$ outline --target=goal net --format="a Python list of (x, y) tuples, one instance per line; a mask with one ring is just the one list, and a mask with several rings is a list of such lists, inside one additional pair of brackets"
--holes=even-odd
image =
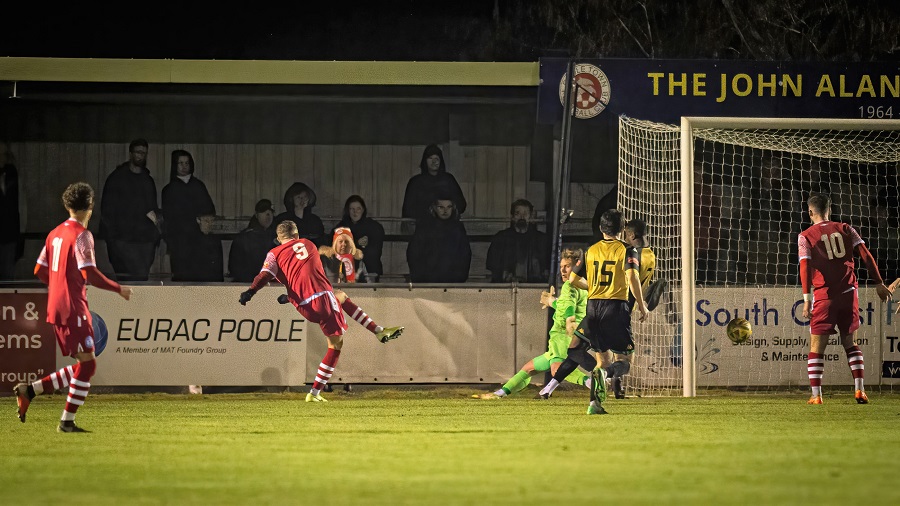
[[(815, 120), (710, 118), (683, 118), (681, 126), (654, 123), (622, 116), (619, 125), (619, 207), (628, 219), (639, 218), (648, 222), (648, 243), (658, 258), (654, 279), (668, 281), (660, 303), (645, 323), (634, 322), (636, 349), (630, 374), (625, 379), (626, 390), (635, 395), (695, 395), (697, 390), (799, 391), (807, 389), (808, 322), (802, 316), (802, 301), (798, 278), (797, 235), (810, 224), (805, 203), (811, 191), (832, 196), (832, 220), (847, 222), (859, 231), (877, 261), (881, 274), (889, 282), (900, 275), (900, 208), (898, 202), (900, 147), (900, 121)], [(867, 385), (892, 385), (895, 374), (900, 385), (900, 338), (900, 326), (890, 314), (897, 306), (880, 302), (871, 287), (869, 274), (857, 259), (861, 325), (856, 339), (864, 354)], [(844, 350), (837, 339), (827, 347), (823, 385), (853, 385)], [(753, 326), (752, 339), (741, 345), (732, 345), (725, 333), (725, 325), (736, 316), (747, 318)]]

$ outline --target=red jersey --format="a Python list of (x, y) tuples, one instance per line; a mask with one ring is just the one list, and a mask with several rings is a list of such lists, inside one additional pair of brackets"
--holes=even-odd
[(270, 250), (263, 265), (262, 271), (267, 271), (286, 287), (289, 299), (295, 306), (305, 305), (312, 300), (333, 290), (332, 285), (325, 274), (317, 248), (313, 243), (306, 239), (301, 238), (282, 244)]
[(799, 259), (807, 259), (812, 269), (811, 283), (814, 290), (814, 297), (816, 301), (836, 298), (840, 295), (858, 289), (858, 284), (855, 272), (854, 252), (857, 245), (864, 243), (857, 231), (848, 224), (829, 221), (823, 221), (808, 228), (801, 233), (798, 238)]
[(80, 269), (90, 266), (96, 266), (92, 233), (77, 221), (70, 218), (51, 231), (36, 263), (49, 268), (47, 322), (57, 325), (71, 325), (78, 318), (86, 319), (90, 324), (90, 318), (86, 295), (86, 280)]

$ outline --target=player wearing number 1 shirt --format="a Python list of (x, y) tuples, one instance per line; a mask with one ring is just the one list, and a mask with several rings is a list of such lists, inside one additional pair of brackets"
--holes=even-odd
[(320, 393), (332, 376), (341, 352), (343, 341), (343, 333), (348, 329), (341, 308), (383, 342), (397, 338), (403, 332), (403, 327), (384, 328), (376, 324), (340, 290), (334, 290), (324, 271), (317, 248), (311, 241), (299, 238), (297, 227), (293, 221), (287, 220), (280, 223), (276, 230), (279, 245), (268, 253), (260, 272), (253, 281), (250, 288), (241, 294), (239, 301), (243, 306), (263, 287), (275, 279), (287, 288), (287, 294), (279, 297), (278, 301), (282, 303), (290, 302), (308, 321), (319, 324), (328, 341), (328, 350), (319, 367), (312, 387), (306, 398), (306, 402), (326, 402)]
[(68, 186), (62, 196), (63, 203), (71, 217), (50, 232), (36, 264), (35, 273), (41, 281), (48, 285), (47, 321), (52, 324), (62, 354), (77, 359), (76, 365), (66, 367), (30, 384), (20, 383), (13, 389), (17, 399), (19, 420), (24, 423), (30, 402), (37, 394), (50, 393), (57, 389), (68, 389), (67, 401), (58, 428), (59, 432), (88, 432), (74, 424), (76, 412), (84, 402), (90, 388), (90, 380), (96, 369), (91, 315), (86, 298), (86, 284), (116, 292), (126, 300), (131, 298), (132, 288), (121, 286), (105, 277), (96, 267), (93, 236), (87, 228), (93, 210), (94, 192), (88, 184), (79, 182)]
[(821, 386), (824, 369), (824, 352), (830, 335), (839, 333), (854, 380), (856, 402), (862, 404), (869, 403), (864, 388), (864, 370), (863, 353), (855, 342), (855, 332), (860, 326), (857, 279), (855, 273), (854, 251), (860, 256), (870, 276), (875, 282), (877, 295), (884, 301), (891, 297), (891, 290), (884, 285), (875, 260), (857, 231), (848, 224), (829, 221), (831, 200), (827, 195), (815, 194), (808, 199), (808, 211), (813, 225), (799, 234), (798, 241), (801, 280), (804, 301), (803, 316), (810, 319), (810, 352), (808, 358), (808, 376), (812, 392), (808, 404), (822, 404), (822, 393)]

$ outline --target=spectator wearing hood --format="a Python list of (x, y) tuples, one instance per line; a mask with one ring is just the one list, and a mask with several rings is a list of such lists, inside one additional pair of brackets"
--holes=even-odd
[(497, 233), (492, 239), (487, 255), (486, 267), (491, 271), (491, 281), (496, 283), (501, 282), (512, 282), (543, 283), (549, 280), (550, 246), (547, 234), (539, 231), (533, 223), (533, 206), (528, 200), (520, 199), (512, 203), (510, 210), (511, 214), (511, 226)]
[(255, 204), (255, 213), (251, 218), (246, 228), (237, 235), (232, 243), (229, 255), (229, 272), (235, 282), (251, 282), (259, 272), (268, 252), (277, 245), (276, 240), (276, 228), (274, 220), (274, 210), (270, 200), (262, 199)]
[(199, 217), (215, 215), (215, 206), (205, 184), (194, 176), (195, 165), (192, 155), (184, 150), (173, 150), (171, 157), (170, 181), (162, 190), (162, 209), (165, 227), (165, 237), (170, 257), (173, 281), (183, 281), (193, 277), (189, 272), (194, 264), (191, 259), (192, 247), (206, 240), (200, 228)]
[(274, 222), (276, 227), (282, 222), (288, 220), (295, 223), (300, 237), (308, 239), (318, 247), (322, 244), (325, 232), (322, 220), (316, 215), (311, 212), (316, 203), (316, 194), (307, 184), (296, 182), (286, 190), (283, 201), (286, 211), (276, 216)]
[(426, 283), (462, 283), (467, 280), (470, 268), (472, 252), (465, 228), (460, 220), (455, 204), (449, 196), (440, 195), (433, 202), (428, 216), (421, 219), (407, 248), (407, 257), (411, 282)]
[(362, 197), (358, 195), (352, 195), (345, 202), (342, 219), (332, 232), (332, 236), (339, 227), (349, 228), (355, 240), (356, 247), (363, 253), (368, 274), (366, 282), (377, 282), (379, 277), (384, 273), (381, 259), (385, 232), (383, 226), (375, 220), (367, 216), (367, 207)]
[(455, 213), (458, 217), (465, 212), (467, 204), (460, 187), (453, 175), (447, 172), (445, 161), (441, 150), (436, 144), (425, 147), (420, 164), (421, 173), (410, 178), (406, 188), (402, 209), (402, 218), (414, 218), (417, 222), (422, 219), (431, 217), (430, 206), (439, 195), (454, 201)]

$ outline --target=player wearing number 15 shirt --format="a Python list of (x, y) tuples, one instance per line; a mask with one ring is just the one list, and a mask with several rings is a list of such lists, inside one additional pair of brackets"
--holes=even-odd
[(854, 252), (860, 256), (869, 274), (876, 284), (876, 292), (883, 301), (890, 297), (890, 291), (884, 284), (875, 260), (857, 231), (848, 224), (830, 221), (830, 197), (814, 193), (807, 201), (808, 211), (813, 225), (801, 232), (798, 238), (798, 248), (800, 264), (800, 278), (804, 297), (803, 316), (810, 319), (810, 352), (808, 358), (808, 375), (812, 391), (809, 404), (822, 404), (821, 382), (824, 369), (824, 352), (828, 342), (828, 336), (838, 333), (846, 352), (855, 387), (855, 400), (862, 405), (868, 402), (863, 383), (864, 372), (863, 353), (854, 341), (855, 332), (860, 326), (858, 294), (858, 284), (855, 272)]
[[(628, 290), (632, 291), (642, 322), (646, 317), (647, 311), (639, 277), (640, 257), (636, 248), (624, 244), (618, 238), (624, 227), (622, 215), (618, 210), (608, 210), (601, 215), (599, 227), (603, 238), (589, 248), (586, 257), (587, 280), (583, 279), (573, 272), (568, 279), (573, 286), (588, 290), (588, 301), (586, 317), (589, 342), (599, 365), (592, 373), (591, 403), (587, 414), (605, 414), (601, 404), (606, 398), (606, 371), (610, 365), (610, 358), (607, 349), (622, 355), (632, 353), (634, 349), (631, 325), (631, 310), (628, 301)], [(557, 374), (566, 370), (561, 367)]]

